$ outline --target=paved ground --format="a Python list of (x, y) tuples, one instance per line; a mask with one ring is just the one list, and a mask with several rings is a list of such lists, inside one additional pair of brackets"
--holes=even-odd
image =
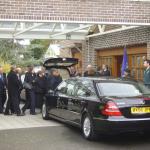
[(110, 150), (145, 150), (149, 150), (150, 148), (150, 137), (147, 133), (147, 135), (132, 134), (119, 136), (111, 136), (99, 139), (99, 140), (94, 142), (90, 142), (84, 139), (78, 129), (53, 121), (49, 120), (45, 121), (41, 119), (41, 115), (33, 116), (28, 115), (23, 117), (11, 116), (6, 116), (0, 115), (0, 150)]
[(40, 127), (56, 126), (60, 126), (60, 124), (53, 121), (49, 121), (51, 122), (42, 119), (41, 114), (39, 114), (35, 116), (36, 115), (31, 115), (27, 114), (26, 116), (20, 116), (18, 117), (14, 115), (12, 116), (8, 116), (0, 115), (0, 130), (14, 129), (25, 128)]

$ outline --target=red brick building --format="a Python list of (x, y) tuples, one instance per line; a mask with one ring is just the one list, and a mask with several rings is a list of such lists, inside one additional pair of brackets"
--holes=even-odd
[[(104, 25), (107, 27), (105, 29), (106, 33), (104, 33), (103, 28), (100, 28), (100, 34), (93, 36), (87, 36), (83, 42), (82, 40), (82, 55), (78, 54), (73, 53), (75, 57), (79, 57), (81, 60), (81, 55), (82, 57), (82, 66), (85, 70), (86, 65), (90, 63), (95, 66), (99, 66), (105, 63), (109, 65), (113, 76), (117, 76), (120, 74), (119, 70), (122, 57), (123, 53), (123, 48), (126, 44), (128, 51), (130, 68), (134, 70), (133, 73), (136, 79), (142, 79), (142, 74), (143, 70), (142, 65), (142, 57), (146, 55), (149, 57), (150, 51), (150, 0), (10, 0), (8, 1), (4, 0), (0, 0), (0, 21), (16, 22), (14, 29), (9, 31), (10, 36), (6, 35), (3, 29), (0, 34), (0, 37), (9, 38), (30, 38), (33, 31), (29, 34), (20, 37), (20, 35), (42, 24), (40, 24), (30, 27), (26, 29), (22, 26), (23, 31), (17, 31), (18, 22), (39, 23), (55, 23), (51, 29), (52, 33), (55, 29), (57, 23), (83, 24), (98, 25)], [(116, 32), (108, 32), (107, 26), (115, 30), (121, 25), (132, 26), (139, 26), (132, 29), (122, 30), (116, 30)], [(40, 33), (38, 33), (38, 36), (33, 36), (33, 38), (50, 38), (48, 35), (45, 37)], [(64, 32), (67, 38), (71, 37), (68, 32)], [(80, 27), (70, 31), (71, 34), (76, 30), (81, 29)], [(91, 34), (97, 33), (97, 30), (92, 30), (93, 33), (88, 32)], [(61, 39), (65, 38), (63, 37), (60, 38), (61, 33), (56, 35)], [(75, 38), (78, 36), (74, 35), (72, 36)]]

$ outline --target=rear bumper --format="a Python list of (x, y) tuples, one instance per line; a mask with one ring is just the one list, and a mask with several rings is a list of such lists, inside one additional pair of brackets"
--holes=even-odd
[(133, 119), (119, 118), (116, 117), (112, 118), (104, 119), (98, 118), (94, 118), (94, 127), (96, 131), (104, 133), (111, 133), (109, 134), (118, 133), (131, 132), (135, 132), (147, 130), (150, 130), (150, 118), (148, 119)]

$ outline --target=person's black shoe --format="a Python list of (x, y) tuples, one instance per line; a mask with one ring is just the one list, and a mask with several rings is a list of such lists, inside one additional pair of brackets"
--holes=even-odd
[(25, 116), (26, 115), (25, 112), (21, 112), (23, 113), (21, 114)]
[(18, 114), (16, 115), (18, 116), (26, 116), (22, 113)]
[(36, 115), (36, 113), (30, 113), (30, 115)]
[(5, 111), (4, 115), (11, 115), (13, 114), (7, 113)]
[(25, 112), (22, 108), (22, 114), (25, 115)]

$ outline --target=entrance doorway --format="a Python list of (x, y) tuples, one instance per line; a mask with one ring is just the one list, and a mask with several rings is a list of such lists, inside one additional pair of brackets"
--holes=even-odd
[(120, 77), (121, 75), (121, 70), (123, 57), (122, 55), (118, 55), (120, 56), (115, 56), (116, 63), (115, 67), (116, 65), (116, 77)]

